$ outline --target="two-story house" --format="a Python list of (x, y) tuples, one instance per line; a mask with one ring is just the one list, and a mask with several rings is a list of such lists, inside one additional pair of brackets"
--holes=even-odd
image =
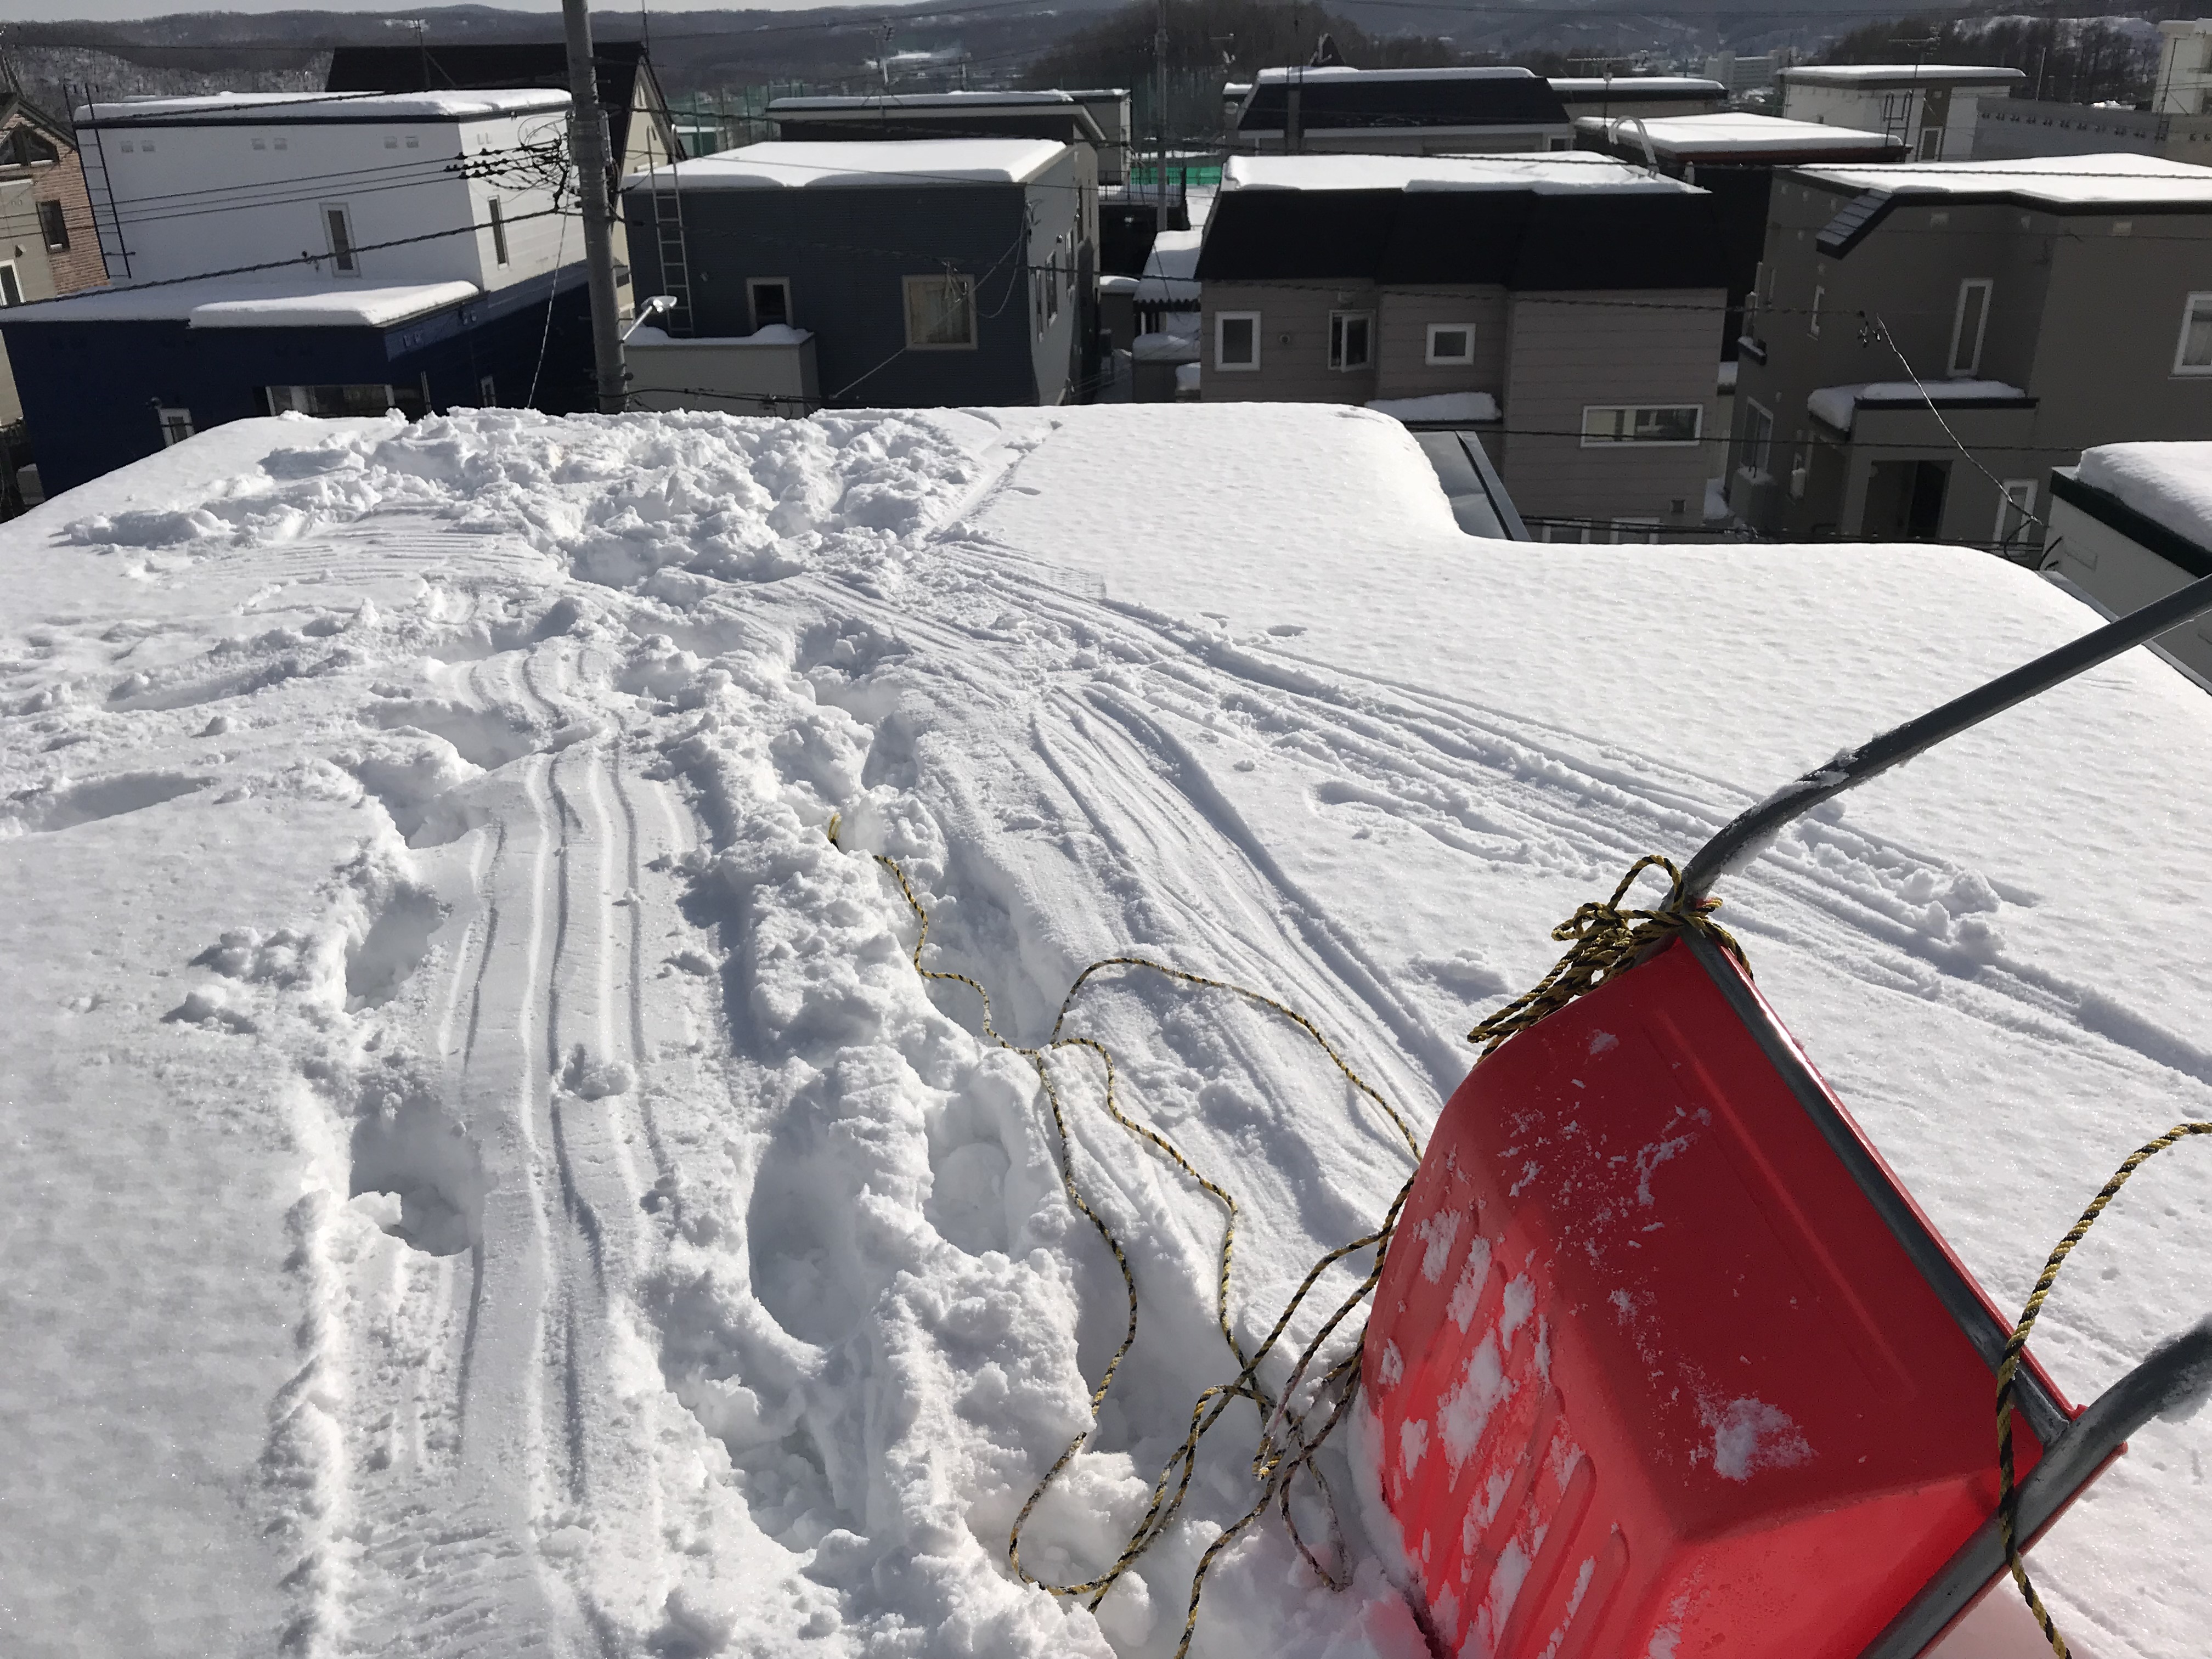
[(1816, 124), (1851, 127), (1903, 139), (1913, 158), (1922, 161), (1965, 161), (1972, 155), (1978, 108), (1983, 100), (2003, 99), (2026, 79), (2021, 70), (2002, 66), (1908, 64), (1828, 64), (1786, 68), (1778, 75), (1783, 88), (1783, 118)]
[(810, 408), (1056, 404), (1081, 396), (1084, 357), (1095, 331), (1096, 166), (1086, 150), (1045, 139), (1003, 137), (752, 144), (627, 179), (621, 198), (644, 302), (665, 295), (670, 307), (630, 337), (633, 398), (641, 408), (719, 408), (732, 413), (802, 412)]
[(1726, 262), (1709, 192), (1589, 152), (1474, 158), (1328, 156), (1232, 158), (1206, 228), (1196, 270), (1202, 292), (1201, 399), (1376, 403), (1406, 419), (1451, 419), (1480, 430), (1525, 521), (1546, 539), (1656, 539), (1700, 529), (1707, 479), (1717, 471), (1717, 374), (1726, 301)]
[(2118, 155), (1796, 170), (1777, 176), (1761, 274), (1742, 343), (1728, 495), (1734, 512), (1760, 532), (1786, 539), (1942, 540), (2023, 555), (2039, 544), (2048, 472), (2100, 443), (2212, 438), (2212, 170), (2144, 156)]
[(1, 310), (0, 323), (49, 492), (79, 483), (212, 425), (260, 413), (366, 414), (530, 402), (552, 410), (581, 406), (587, 307), (573, 198), (556, 198), (567, 174), (567, 94), (535, 90), (387, 94), (229, 94), (94, 104), (76, 112), (109, 288)]

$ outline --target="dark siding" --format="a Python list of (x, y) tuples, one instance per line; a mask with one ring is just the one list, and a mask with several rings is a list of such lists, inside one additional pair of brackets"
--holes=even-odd
[(264, 413), (258, 390), (270, 384), (385, 384), (418, 391), (427, 373), (433, 408), (477, 404), (481, 376), (493, 375), (501, 404), (520, 404), (528, 392), (544, 338), (546, 356), (536, 405), (555, 413), (590, 406), (588, 304), (580, 281), (557, 295), (550, 338), (544, 301), (513, 301), (496, 315), (449, 312), (398, 328), (192, 329), (182, 321), (0, 324), (50, 495), (160, 450), (155, 405), (188, 408), (198, 430)]
[[(696, 190), (681, 197), (691, 277), (692, 334), (707, 337), (750, 334), (746, 283), (753, 276), (789, 279), (793, 325), (813, 332), (823, 399), (845, 407), (1028, 404), (1039, 401), (1030, 323), (1024, 185), (938, 184), (924, 187)], [(940, 273), (948, 267), (978, 276), (979, 346), (973, 351), (904, 349), (903, 276)], [(661, 292), (651, 194), (641, 186), (623, 194), (638, 295)], [(1057, 385), (1043, 401), (1057, 401)]]
[[(1377, 126), (1401, 127), (1566, 125), (1568, 118), (1560, 100), (1546, 80), (1524, 72), (1519, 75), (1475, 77), (1443, 76), (1432, 80), (1380, 80), (1322, 76), (1306, 77), (1299, 82), (1301, 127), (1310, 130)], [(1270, 81), (1258, 84), (1237, 121), (1240, 131), (1281, 131), (1287, 122), (1288, 82)]]

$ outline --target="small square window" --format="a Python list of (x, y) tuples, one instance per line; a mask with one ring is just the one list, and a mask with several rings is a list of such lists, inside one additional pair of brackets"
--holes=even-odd
[(2188, 295), (2172, 371), (2177, 375), (2212, 375), (2212, 293), (2197, 293)]
[(393, 135), (386, 135), (384, 140), (384, 147), (388, 149), (396, 149), (398, 146), (398, 142), (397, 137)]
[(1216, 313), (1216, 368), (1226, 371), (1255, 371), (1261, 367), (1260, 349), (1261, 313), (1255, 312)]
[(1473, 323), (1441, 323), (1429, 325), (1426, 331), (1425, 362), (1430, 365), (1466, 365), (1473, 363), (1475, 326)]
[(975, 277), (967, 274), (948, 273), (941, 276), (910, 276), (903, 278), (908, 348), (919, 349), (971, 349), (976, 345)]

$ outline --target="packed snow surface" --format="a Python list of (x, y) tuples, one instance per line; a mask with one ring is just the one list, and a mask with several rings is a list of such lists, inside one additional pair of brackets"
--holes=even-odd
[(2078, 471), (2080, 482), (2106, 491), (2145, 516), (2205, 548), (2212, 548), (2212, 442), (2137, 442), (2101, 446), (2084, 452)]
[[(1681, 855), (1784, 779), (2093, 624), (2076, 601), (1985, 556), (1930, 547), (1537, 547), (1462, 537), (1414, 440), (1379, 414), (1327, 405), (1193, 405), (738, 419), (716, 415), (240, 422), (200, 436), (0, 527), (0, 913), (8, 916), (9, 1018), (0, 1029), (3, 1652), (11, 1655), (1165, 1656), (1198, 1553), (1250, 1501), (1249, 1411), (1208, 1441), (1184, 1516), (1094, 1614), (1011, 1576), (1006, 1528), (1071, 1435), (1126, 1315), (1113, 1262), (1062, 1194), (1036, 1073), (982, 1037), (971, 992), (913, 973), (914, 918), (874, 853), (896, 857), (933, 919), (926, 963), (990, 987), (1000, 1030), (1036, 1042), (1081, 966), (1132, 949), (1268, 989), (1311, 1017), (1420, 1126), (1466, 1070), (1465, 1030), (1551, 963), (1550, 928), (1648, 850)], [(1723, 892), (1764, 988), (1962, 1256), (2008, 1307), (2104, 1175), (2149, 1133), (2212, 1113), (2203, 802), (2212, 791), (2212, 703), (2140, 652), (2017, 709), (1794, 826)], [(1091, 982), (1069, 1019), (1118, 1055), (1122, 1101), (1241, 1202), (1232, 1325), (1252, 1341), (1310, 1261), (1382, 1214), (1408, 1158), (1295, 1030), (1215, 994), (1121, 974)], [(1143, 1317), (1097, 1435), (1030, 1521), (1024, 1560), (1063, 1580), (1111, 1562), (1198, 1390), (1233, 1373), (1212, 1318), (1220, 1211), (1103, 1111), (1095, 1063), (1055, 1060), (1079, 1176), (1129, 1251)], [(2036, 1553), (2062, 1625), (2093, 1659), (2194, 1656), (2212, 1615), (2211, 1421), (2155, 1422)], [(2061, 1383), (2082, 1400), (2202, 1308), (2212, 1188), (2194, 1143), (2148, 1165), (2075, 1255), (2036, 1335)], [(1423, 1645), (1354, 1513), (1355, 1585), (1329, 1593), (1272, 1522), (1225, 1552), (1204, 1603), (1198, 1654), (1418, 1659)], [(1794, 1432), (1749, 1401), (1712, 1431), (1754, 1485)]]

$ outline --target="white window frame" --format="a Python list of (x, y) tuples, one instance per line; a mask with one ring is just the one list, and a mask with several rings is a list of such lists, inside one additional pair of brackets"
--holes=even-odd
[(1929, 124), (1920, 129), (1916, 160), (1921, 161), (1937, 161), (1942, 160), (1945, 128)]
[(0, 261), (0, 309), (22, 304), (24, 297), (16, 265), (11, 261)]
[[(1217, 371), (1227, 373), (1258, 372), (1261, 367), (1262, 313), (1258, 311), (1224, 311), (1216, 313), (1214, 319), (1214, 367)], [(1225, 325), (1233, 321), (1243, 321), (1249, 324), (1251, 331), (1251, 360), (1248, 362), (1230, 362), (1224, 358), (1223, 349)]]
[(510, 252), (507, 240), (502, 202), (499, 198), (490, 198), (488, 201), (489, 222), (495, 264), (504, 268), (510, 264)]
[[(908, 350), (921, 351), (975, 350), (979, 347), (979, 331), (975, 298), (976, 282), (973, 275), (955, 271), (908, 275), (902, 278), (902, 319)], [(965, 294), (968, 338), (957, 342), (917, 342), (914, 337), (915, 295), (917, 284), (949, 284), (958, 286)]]
[[(1477, 329), (1474, 321), (1463, 322), (1443, 322), (1428, 324), (1425, 332), (1425, 362), (1431, 366), (1471, 366), (1474, 361)], [(1437, 349), (1438, 334), (1463, 331), (1467, 348), (1463, 355), (1440, 355)]]
[[(1771, 411), (1754, 399), (1746, 398), (1746, 441), (1736, 470), (1750, 482), (1765, 483), (1771, 479), (1770, 463), (1775, 428)], [(1753, 438), (1759, 422), (1764, 422), (1764, 438)]]
[[(1620, 405), (1587, 405), (1582, 410), (1581, 447), (1584, 448), (1649, 448), (1694, 447), (1703, 441), (1703, 404), (1680, 404)], [(1693, 434), (1686, 439), (1639, 438), (1632, 434), (1638, 413), (1660, 410), (1688, 410), (1694, 412)], [(1614, 422), (1616, 436), (1594, 435), (1589, 428), (1592, 416), (1611, 413), (1621, 417)]]
[[(342, 202), (325, 202), (318, 205), (333, 274), (341, 277), (357, 277), (361, 275), (358, 240), (355, 234), (348, 205)], [(334, 220), (339, 234), (332, 234)]]
[[(1947, 374), (1952, 379), (1972, 379), (1978, 374), (1993, 298), (1993, 278), (1962, 278), (1954, 307), (1954, 327), (1947, 363)], [(1982, 301), (1972, 351), (1963, 369), (1960, 366), (1960, 350), (1969, 294), (1978, 288), (1982, 291)]]
[(781, 289), (783, 295), (782, 322), (786, 326), (795, 326), (793, 322), (792, 284), (789, 278), (782, 276), (757, 277), (747, 278), (746, 288), (748, 311), (753, 331), (757, 332), (763, 326), (758, 299), (758, 291), (763, 289)]
[(171, 447), (195, 435), (196, 431), (190, 410), (186, 408), (156, 405), (155, 413), (164, 449)]
[(2172, 373), (2178, 377), (2196, 377), (2212, 376), (2212, 357), (2201, 365), (2185, 362), (2191, 321), (2201, 307), (2208, 314), (2208, 321), (2212, 321), (2212, 291), (2191, 292), (2186, 298), (2182, 321), (2174, 354)]
[[(1370, 309), (1333, 309), (1329, 314), (1328, 365), (1331, 372), (1356, 373), (1369, 371), (1374, 367), (1376, 340), (1376, 313)], [(1347, 361), (1343, 346), (1350, 325), (1355, 322), (1364, 323), (1364, 355), (1357, 362)]]
[(2001, 548), (2027, 544), (2033, 527), (2033, 520), (2039, 486), (2037, 480), (2015, 479), (2002, 481), (1991, 541)]

